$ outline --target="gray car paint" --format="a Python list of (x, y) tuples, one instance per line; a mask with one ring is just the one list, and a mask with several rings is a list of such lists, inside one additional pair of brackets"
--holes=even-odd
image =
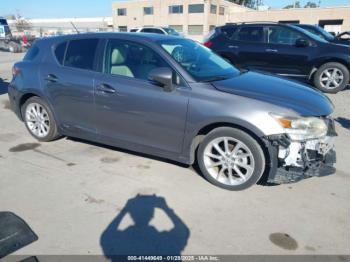
[[(332, 111), (332, 105), (322, 94), (286, 80), (256, 73), (243, 74), (232, 79), (210, 83), (197, 82), (163, 50), (155, 42), (171, 37), (151, 34), (126, 34), (104, 33), (57, 37), (43, 40), (38, 43), (45, 55), (33, 64), (40, 67), (37, 81), (41, 83), (41, 87), (28, 86), (26, 81), (23, 82), (23, 76), (17, 77), (12, 85), (18, 89), (20, 96), (29, 92), (42, 96), (53, 110), (60, 132), (65, 135), (77, 137), (165, 158), (189, 164), (194, 161), (193, 150), (195, 138), (204, 128), (214, 125), (234, 125), (245, 129), (258, 137), (284, 133), (283, 128), (270, 116), (271, 112), (291, 116), (320, 116), (329, 115)], [(96, 72), (59, 66), (53, 54), (53, 46), (59, 42), (82, 38), (98, 38), (102, 40), (110, 38), (134, 41), (149, 46), (168, 62), (170, 66), (182, 76), (186, 85), (168, 93), (149, 82), (120, 76), (111, 76)], [(95, 87), (103, 83), (111, 84), (117, 91), (113, 94), (100, 94)], [(48, 74), (57, 74), (61, 83), (50, 83), (45, 79)]]

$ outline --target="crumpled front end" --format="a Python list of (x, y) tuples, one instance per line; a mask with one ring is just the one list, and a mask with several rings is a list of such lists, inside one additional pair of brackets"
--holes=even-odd
[(274, 172), (270, 172), (267, 183), (278, 184), (293, 183), (311, 177), (321, 177), (331, 175), (336, 172), (334, 165), (336, 162), (336, 153), (334, 144), (334, 140), (337, 135), (333, 120), (329, 118), (326, 120), (328, 123), (328, 132), (326, 136), (322, 138), (302, 141), (293, 141), (286, 134), (280, 135), (269, 136), (268, 139), (277, 155), (278, 159), (277, 165)]

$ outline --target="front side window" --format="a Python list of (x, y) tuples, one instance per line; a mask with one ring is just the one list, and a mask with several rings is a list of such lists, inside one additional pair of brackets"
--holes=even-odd
[(202, 45), (193, 41), (184, 39), (173, 39), (169, 40), (162, 40), (157, 42), (166, 52), (170, 54), (173, 59), (185, 70), (197, 81), (213, 81), (227, 78), (231, 78), (235, 76), (239, 75), (240, 71), (230, 64), (210, 50)]
[(156, 53), (150, 48), (137, 43), (121, 40), (113, 39), (108, 42), (105, 54), (104, 69), (104, 73), (112, 75), (116, 75), (139, 79), (144, 80), (148, 80), (148, 76), (151, 71), (156, 68), (161, 67), (169, 67), (165, 61)]
[(181, 5), (172, 5), (174, 6), (169, 6), (169, 13), (172, 14), (176, 14), (183, 13), (183, 6)]
[(74, 40), (70, 41), (68, 47), (65, 58), (64, 62), (64, 66), (76, 68), (89, 70), (93, 70), (96, 51), (99, 39), (81, 39), (79, 40)]
[(179, 32), (183, 32), (183, 25), (170, 25), (168, 26), (172, 29), (174, 29), (174, 31)]
[(168, 27), (170, 28), (163, 28), (164, 31), (166, 31), (168, 35), (179, 36), (179, 34), (175, 29)]
[(285, 27), (275, 26), (271, 27), (269, 27), (268, 32), (268, 43), (273, 44), (280, 44), (295, 45), (297, 39), (302, 38), (303, 38), (303, 35), (298, 32)]
[(190, 4), (188, 7), (188, 12), (191, 13), (203, 13), (204, 11), (204, 4)]
[(126, 8), (121, 8), (117, 9), (117, 15), (120, 16), (126, 16), (127, 15), (127, 11)]
[(144, 15), (153, 15), (154, 12), (153, 7), (144, 7)]
[(255, 27), (251, 26), (253, 27), (245, 27), (241, 28), (237, 36), (236, 37), (238, 41), (251, 42), (255, 42), (260, 43), (264, 42), (264, 32), (263, 27)]

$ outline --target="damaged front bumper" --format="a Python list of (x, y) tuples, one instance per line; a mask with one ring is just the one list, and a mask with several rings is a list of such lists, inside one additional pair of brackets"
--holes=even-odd
[(328, 130), (327, 136), (318, 139), (301, 141), (293, 141), (285, 134), (281, 135), (271, 136), (267, 138), (270, 145), (269, 151), (274, 153), (274, 159), (279, 159), (276, 161), (272, 160), (270, 171), (267, 182), (271, 184), (282, 184), (298, 182), (300, 180), (312, 177), (321, 177), (331, 175), (336, 172), (334, 165), (336, 162), (336, 153), (334, 144), (334, 140), (337, 135), (335, 131), (333, 120), (329, 119)]

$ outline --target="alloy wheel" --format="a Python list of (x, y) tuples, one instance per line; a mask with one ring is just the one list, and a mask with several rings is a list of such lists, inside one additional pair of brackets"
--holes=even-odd
[(344, 75), (342, 71), (337, 68), (328, 68), (323, 71), (320, 76), (320, 82), (322, 87), (330, 90), (338, 88), (343, 82), (344, 78)]
[(233, 185), (237, 186), (246, 182), (253, 174), (255, 167), (255, 163), (253, 155), (251, 151), (243, 142), (231, 137), (219, 137), (210, 142), (206, 147), (204, 151), (204, 165), (210, 175), (217, 181), (223, 184), (232, 186)]
[(25, 120), (28, 127), (31, 132), (36, 136), (40, 138), (44, 138), (45, 137), (49, 134), (50, 130), (50, 121), (49, 116), (45, 108), (41, 105), (37, 103), (31, 103), (26, 107), (25, 116)]

